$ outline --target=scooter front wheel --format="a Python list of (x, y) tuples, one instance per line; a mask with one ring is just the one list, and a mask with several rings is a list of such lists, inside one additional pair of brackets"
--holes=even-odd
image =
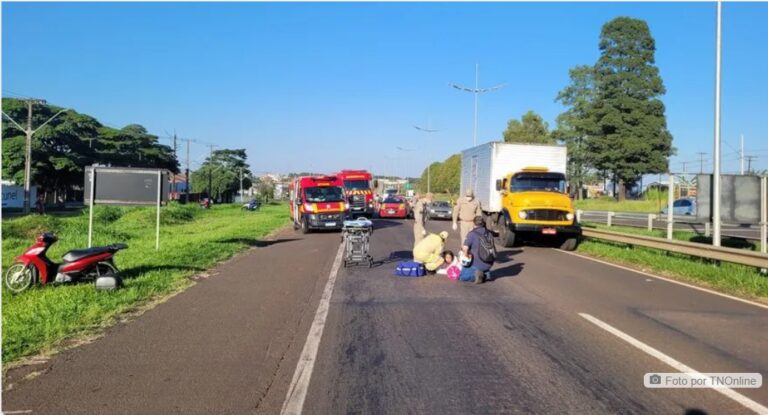
[(28, 266), (20, 262), (16, 262), (7, 269), (4, 280), (6, 286), (12, 293), (19, 293), (31, 287), (36, 279), (36, 270), (33, 265)]

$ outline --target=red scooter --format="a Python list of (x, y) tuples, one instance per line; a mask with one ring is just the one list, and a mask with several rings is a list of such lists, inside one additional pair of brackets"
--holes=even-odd
[(58, 239), (54, 233), (43, 233), (36, 238), (36, 242), (21, 255), (15, 258), (14, 263), (7, 269), (4, 280), (7, 288), (14, 293), (22, 292), (36, 283), (44, 285), (50, 283), (65, 283), (92, 279), (96, 281), (97, 288), (116, 288), (122, 284), (117, 269), (113, 261), (114, 254), (119, 250), (127, 248), (126, 244), (121, 243), (105, 246), (74, 250), (67, 252), (63, 257), (63, 262), (59, 264), (54, 263), (46, 257), (46, 252)]

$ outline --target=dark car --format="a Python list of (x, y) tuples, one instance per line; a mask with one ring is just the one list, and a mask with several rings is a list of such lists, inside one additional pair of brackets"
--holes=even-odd
[(449, 220), (452, 219), (452, 207), (449, 202), (443, 201), (434, 201), (428, 205), (427, 210), (428, 217), (431, 219), (445, 219)]

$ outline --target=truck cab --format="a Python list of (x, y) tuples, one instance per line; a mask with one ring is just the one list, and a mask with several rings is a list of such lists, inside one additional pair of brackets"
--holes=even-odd
[(343, 170), (334, 175), (340, 180), (345, 192), (345, 200), (349, 206), (347, 214), (352, 218), (363, 217), (372, 218), (375, 211), (373, 189), (376, 185), (371, 173), (365, 170)]
[(576, 220), (572, 201), (566, 192), (566, 176), (559, 172), (550, 172), (546, 167), (526, 167), (519, 171), (506, 174), (504, 178), (496, 181), (496, 189), (501, 199), (502, 211), (496, 226), (500, 239), (505, 246), (512, 246), (520, 239), (546, 239), (558, 241), (561, 248), (567, 250), (575, 249), (582, 231)]
[(294, 228), (304, 233), (308, 233), (316, 229), (341, 229), (345, 218), (348, 205), (345, 200), (344, 190), (339, 179), (335, 176), (301, 176), (293, 180), (289, 185), (290, 199), (290, 211), (294, 224)]

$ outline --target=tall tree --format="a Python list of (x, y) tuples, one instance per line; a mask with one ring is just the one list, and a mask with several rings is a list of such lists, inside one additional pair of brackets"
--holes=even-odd
[(217, 199), (227, 199), (239, 190), (240, 184), (240, 172), (242, 171), (244, 188), (250, 188), (252, 184), (250, 178), (251, 174), (247, 160), (246, 149), (222, 149), (213, 151), (211, 156), (208, 157), (198, 170), (192, 172), (192, 186), (194, 192), (209, 192), (209, 195)]
[(521, 117), (521, 120), (513, 119), (509, 121), (506, 129), (503, 133), (504, 142), (511, 143), (553, 144), (555, 140), (550, 135), (548, 125), (539, 114), (529, 111)]
[(579, 199), (583, 198), (581, 190), (588, 174), (589, 156), (586, 146), (586, 141), (595, 128), (589, 115), (591, 106), (594, 100), (594, 72), (591, 66), (582, 65), (572, 68), (569, 72), (571, 83), (557, 95), (556, 100), (568, 109), (557, 117), (557, 127), (552, 133), (553, 138), (566, 144), (568, 151), (567, 175), (577, 191), (575, 196)]
[[(178, 173), (178, 162), (170, 147), (159, 144), (157, 137), (148, 133), (144, 127), (134, 124), (119, 130), (101, 125), (95, 118), (71, 110), (63, 113), (35, 134), (32, 141), (31, 182), (45, 191), (51, 190), (55, 191), (83, 185), (83, 167), (94, 164), (131, 167), (150, 167), (165, 168)], [(3, 166), (2, 170), (3, 178), (23, 183), (25, 136), (3, 118), (2, 127), (3, 144), (2, 149)], [(4, 111), (15, 120), (25, 120), (27, 116), (27, 107), (21, 100), (3, 98), (2, 103)], [(62, 108), (48, 105), (36, 105), (33, 112), (33, 126), (40, 125)]]
[(667, 128), (664, 103), (658, 98), (666, 92), (658, 69), (655, 65), (655, 42), (645, 21), (626, 17), (618, 17), (606, 23), (602, 28), (599, 45), (601, 54), (594, 68), (594, 78), (595, 94), (590, 113), (595, 129), (587, 141), (587, 148), (593, 158), (595, 168), (613, 173), (615, 179), (619, 184), (618, 198), (623, 200), (625, 186), (634, 184), (642, 174), (666, 172), (668, 166), (668, 157), (673, 154), (672, 137)]

